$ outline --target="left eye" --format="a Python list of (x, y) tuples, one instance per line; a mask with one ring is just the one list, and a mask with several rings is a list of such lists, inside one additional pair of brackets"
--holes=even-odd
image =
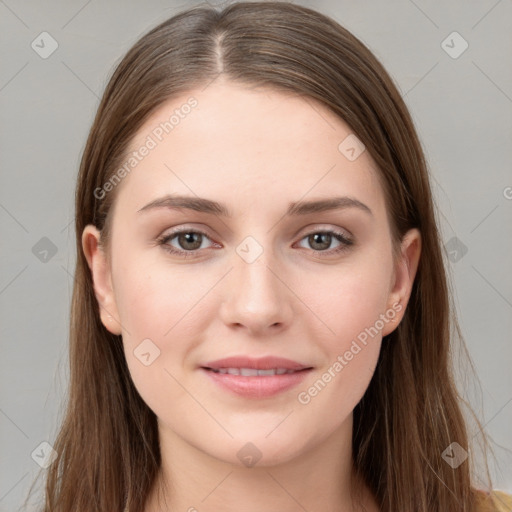
[[(308, 243), (314, 248), (315, 244), (317, 246), (314, 252), (338, 252), (350, 246), (353, 242), (344, 235), (344, 234), (333, 231), (319, 231), (308, 234), (300, 241), (307, 239)], [(333, 249), (327, 251), (333, 240), (338, 241), (339, 245)]]

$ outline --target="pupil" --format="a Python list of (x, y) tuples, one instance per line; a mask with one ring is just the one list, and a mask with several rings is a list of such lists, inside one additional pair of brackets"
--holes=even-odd
[[(318, 233), (313, 235), (313, 244), (315, 244), (319, 243), (322, 247), (317, 247), (321, 250), (324, 250), (328, 248), (330, 244), (331, 239), (331, 235), (327, 233)], [(321, 242), (322, 237), (327, 237), (327, 242)], [(318, 238), (320, 238), (320, 242), (317, 241)]]
[[(194, 237), (201, 237), (202, 235), (198, 233), (185, 233), (180, 235), (180, 244), (183, 248), (187, 248), (192, 250), (195, 249), (199, 248), (201, 244), (201, 243), (200, 239), (198, 243), (197, 239), (194, 243)], [(192, 244), (192, 247), (186, 245), (188, 244)]]

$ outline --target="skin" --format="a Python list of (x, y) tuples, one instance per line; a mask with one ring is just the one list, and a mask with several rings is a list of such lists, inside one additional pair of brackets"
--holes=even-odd
[[(103, 324), (113, 334), (122, 334), (127, 363), (136, 389), (158, 418), (163, 468), (144, 511), (168, 510), (157, 502), (157, 489), (166, 482), (170, 489), (161, 491), (170, 510), (209, 511), (270, 510), (357, 511), (351, 495), (353, 409), (361, 399), (373, 376), (383, 337), (395, 329), (405, 312), (420, 257), (421, 239), (417, 229), (406, 233), (395, 261), (384, 196), (375, 165), (367, 150), (351, 162), (337, 148), (351, 132), (350, 127), (318, 102), (291, 94), (218, 80), (203, 90), (197, 89), (162, 105), (139, 131), (131, 146), (136, 150), (156, 126), (193, 95), (199, 103), (122, 181), (116, 198), (109, 251), (111, 260), (98, 244), (99, 234), (94, 225), (87, 226), (82, 235), (83, 249), (91, 269)], [(239, 354), (285, 357), (314, 367), (303, 383), (274, 397), (252, 400), (229, 393), (216, 385), (197, 367), (208, 361)], [(308, 404), (298, 402), (298, 393), (309, 389), (344, 354), (359, 334), (392, 308), (396, 314)], [(143, 206), (169, 192), (223, 202), (233, 213), (232, 218), (187, 210), (156, 209), (138, 213)], [(334, 196), (350, 196), (369, 206), (371, 214), (355, 207), (283, 218), (288, 203)], [(186, 258), (168, 253), (155, 239), (177, 228), (204, 230), (208, 237), (199, 237), (195, 257)], [(337, 229), (355, 242), (340, 253), (332, 253), (341, 243), (335, 238), (315, 242), (308, 235)], [(250, 264), (235, 251), (248, 235), (255, 239), (264, 252)], [(160, 349), (160, 355), (147, 367), (133, 353), (147, 337)], [(245, 467), (236, 453), (250, 441), (262, 454), (255, 467)], [(175, 237), (166, 243), (178, 250), (191, 252), (192, 242)], [(362, 502), (368, 511), (379, 510), (366, 486)]]

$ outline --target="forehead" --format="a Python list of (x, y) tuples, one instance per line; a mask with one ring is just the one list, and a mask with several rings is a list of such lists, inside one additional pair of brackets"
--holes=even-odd
[(357, 196), (371, 202), (376, 209), (384, 208), (383, 197), (376, 167), (367, 150), (356, 156), (360, 149), (349, 126), (320, 102), (305, 96), (264, 88), (254, 88), (229, 82), (210, 84), (206, 89), (192, 90), (161, 105), (148, 119), (137, 133), (129, 147), (139, 155), (133, 157), (128, 175), (123, 180), (119, 200), (140, 208), (149, 201), (168, 193), (179, 193), (214, 199), (231, 204), (235, 213), (241, 213), (250, 205), (259, 204), (261, 208), (280, 207), (286, 203), (310, 197), (325, 197), (337, 194)]

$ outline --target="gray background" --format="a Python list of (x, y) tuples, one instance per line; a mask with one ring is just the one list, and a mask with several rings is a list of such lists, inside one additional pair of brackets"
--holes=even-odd
[[(73, 194), (79, 160), (95, 110), (113, 66), (145, 31), (187, 6), (197, 2), (87, 0), (59, 1), (0, 1), (1, 51), (0, 99), (1, 109), (1, 151), (0, 224), (2, 245), (0, 280), (1, 333), (2, 339), (0, 405), (1, 457), (0, 466), (0, 511), (16, 511), (39, 468), (30, 455), (41, 443), (55, 438), (68, 380), (68, 322), (74, 265)], [(512, 491), (512, 380), (511, 376), (512, 284), (511, 260), (512, 180), (512, 4), (511, 0), (455, 1), (442, 5), (432, 1), (321, 1), (295, 2), (320, 10), (339, 21), (370, 47), (395, 79), (412, 113), (432, 171), (444, 242), (449, 246), (457, 309), (465, 339), (482, 385), (482, 397), (477, 396), (474, 380), (462, 369), (461, 388), (493, 438), (498, 465), (491, 463), (496, 488)], [(45, 37), (44, 52), (52, 48), (48, 36), (37, 37), (45, 30), (58, 44), (56, 51), (45, 59), (30, 46)], [(464, 42), (452, 36), (442, 43), (455, 30), (470, 46), (455, 59)], [(478, 431), (472, 431), (473, 441), (479, 441)]]

